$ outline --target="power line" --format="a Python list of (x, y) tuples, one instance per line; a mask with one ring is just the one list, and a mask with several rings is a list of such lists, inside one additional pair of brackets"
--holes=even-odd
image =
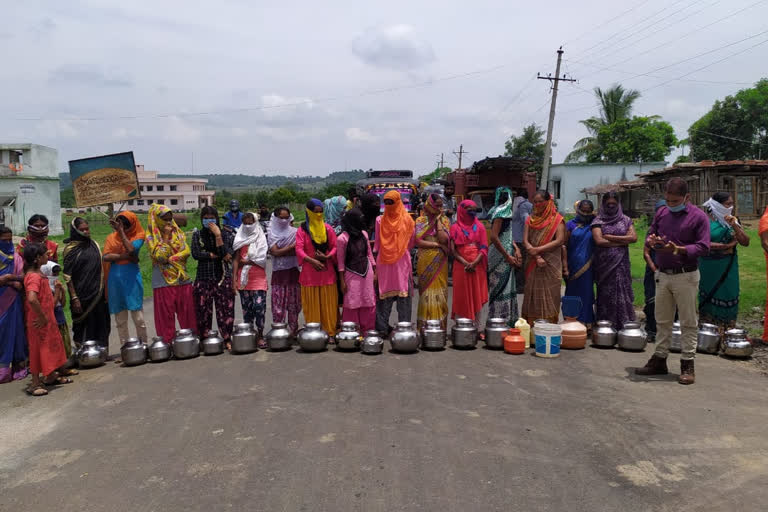
[[(719, 24), (735, 16), (760, 4), (764, 3), (768, 0), (758, 0), (758, 1), (737, 10), (725, 16), (715, 20), (705, 25), (696, 28), (686, 33), (666, 41), (646, 50), (640, 52), (630, 56), (622, 60), (605, 67), (598, 69), (596, 73), (610, 69), (617, 65), (620, 65), (636, 58), (647, 54), (653, 51), (673, 43), (677, 43), (682, 40), (694, 34), (697, 34), (706, 29), (714, 25)], [(596, 65), (594, 64), (586, 63), (582, 61), (578, 61), (571, 59), (575, 62), (586, 65)]]
[(644, 0), (643, 2), (631, 8), (626, 10), (598, 25), (589, 30), (584, 32), (571, 41), (562, 45), (565, 46), (581, 39), (588, 34), (589, 34), (628, 14), (642, 7), (651, 0)]
[[(667, 30), (671, 27), (679, 22), (679, 20), (673, 20), (672, 22), (661, 26), (650, 32), (645, 32), (645, 28), (635, 31), (625, 38), (615, 41), (618, 43), (626, 39), (631, 38), (639, 34), (642, 39), (615, 48), (615, 44), (608, 48), (609, 52), (604, 53), (605, 50), (599, 52), (590, 59), (594, 61), (596, 58), (603, 59), (636, 45), (640, 42), (647, 40), (656, 33)], [(696, 11), (686, 15), (687, 19), (691, 18), (720, 2), (720, 0), (717, 0), (712, 3), (703, 7)], [(672, 14), (671, 12), (670, 17), (694, 4), (692, 4)]]
[[(659, 19), (653, 20), (645, 26), (643, 21), (633, 24), (632, 29), (635, 29), (622, 37), (614, 41), (612, 41), (610, 46), (595, 51), (583, 58), (588, 59), (593, 59), (607, 51), (613, 49), (616, 45), (641, 33), (645, 33), (648, 29), (674, 16), (687, 9), (699, 1), (700, 0), (694, 0), (693, 2), (678, 9)], [(677, 2), (668, 7), (669, 8), (681, 2)], [(624, 47), (632, 46), (636, 42)]]
[[(681, 81), (706, 84), (717, 85), (753, 85), (754, 82), (721, 81), (694, 79), (690, 79), (680, 78)], [(613, 67), (600, 67), (599, 65), (586, 63), (581, 63), (589, 67), (601, 68), (599, 70), (606, 70), (631, 75), (636, 75), (637, 72), (620, 69)], [(650, 78), (665, 79), (662, 76), (647, 74), (642, 75)], [(578, 94), (580, 92), (575, 92), (564, 96), (570, 96)]]
[(404, 90), (430, 86), (437, 83), (490, 73), (506, 67), (509, 65), (499, 65), (491, 68), (483, 69), (460, 74), (451, 75), (444, 77), (425, 81), (414, 84), (365, 91), (360, 93), (304, 100), (274, 105), (265, 105), (249, 107), (192, 112), (163, 113), (155, 114), (88, 117), (53, 118), (39, 117), (20, 117), (12, 120), (21, 122), (60, 121), (96, 121), (129, 120), (181, 117), (192, 117), (268, 110), (316, 104), (388, 93)]

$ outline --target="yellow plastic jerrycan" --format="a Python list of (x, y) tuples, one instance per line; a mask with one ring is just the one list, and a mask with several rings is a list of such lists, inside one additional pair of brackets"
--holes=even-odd
[(520, 317), (515, 324), (515, 328), (519, 329), (521, 335), (525, 340), (525, 347), (528, 348), (530, 347), (531, 330), (530, 326), (525, 319)]

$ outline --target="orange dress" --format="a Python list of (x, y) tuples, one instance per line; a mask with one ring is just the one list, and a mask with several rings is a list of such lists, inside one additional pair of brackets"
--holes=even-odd
[(24, 277), (24, 286), (25, 292), (36, 292), (42, 309), (47, 319), (47, 325), (41, 329), (36, 328), (33, 323), (37, 315), (28, 301), (24, 301), (25, 315), (25, 322), (29, 347), (29, 353), (30, 369), (33, 374), (41, 373), (46, 376), (65, 364), (67, 359), (61, 335), (54, 314), (54, 299), (47, 278), (36, 272), (29, 272)]

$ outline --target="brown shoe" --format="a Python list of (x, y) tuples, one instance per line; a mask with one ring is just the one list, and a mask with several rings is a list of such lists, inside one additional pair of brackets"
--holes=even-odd
[(666, 358), (659, 357), (655, 355), (653, 355), (643, 368), (635, 368), (635, 373), (638, 375), (664, 375), (668, 374), (667, 362)]
[(694, 360), (681, 360), (681, 374), (677, 381), (681, 384), (686, 385), (694, 384), (695, 380)]

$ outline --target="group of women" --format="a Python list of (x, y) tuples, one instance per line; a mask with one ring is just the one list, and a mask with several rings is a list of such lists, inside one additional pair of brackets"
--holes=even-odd
[[(69, 293), (73, 336), (76, 345), (88, 339), (107, 347), (113, 315), (120, 340), (129, 338), (129, 316), (139, 339), (148, 340), (143, 313), (143, 284), (139, 264), (141, 248), (146, 244), (151, 262), (156, 334), (170, 343), (178, 326), (203, 334), (210, 330), (215, 307), (219, 332), (228, 344), (233, 330), (235, 297), (239, 294), (245, 321), (255, 326), (262, 348), (268, 290), (271, 286), (272, 322), (285, 322), (295, 334), (301, 310), (307, 322), (318, 322), (333, 339), (341, 320), (355, 322), (363, 329), (389, 333), (391, 308), (396, 305), (398, 321), (410, 321), (414, 286), (418, 287), (417, 325), (421, 329), (428, 320), (440, 320), (445, 328), (448, 316), (474, 319), (479, 325), (485, 304), (490, 316), (506, 318), (511, 326), (518, 320), (516, 266), (524, 271), (525, 283), (521, 314), (529, 323), (542, 318), (556, 323), (561, 310), (561, 287), (564, 280), (566, 296), (580, 298), (579, 320), (590, 327), (598, 317), (620, 326), (636, 318), (628, 246), (638, 241), (632, 220), (623, 213), (618, 194), (606, 193), (596, 214), (591, 200), (577, 202), (575, 218), (565, 223), (548, 191), (539, 191), (532, 197), (533, 211), (524, 224), (522, 248), (513, 240), (512, 225), (518, 204), (509, 188), (499, 187), (491, 213), (491, 235), (477, 218), (478, 206), (468, 199), (459, 203), (455, 224), (444, 215), (442, 197), (434, 193), (426, 198), (421, 215), (414, 221), (395, 190), (383, 195), (383, 215), (379, 197), (371, 193), (359, 199), (359, 208), (342, 197), (307, 202), (305, 221), (295, 228), (290, 210), (280, 206), (273, 211), (265, 234), (258, 215), (246, 212), (238, 229), (222, 226), (215, 207), (201, 209), (202, 229), (194, 231), (189, 242), (168, 208), (154, 203), (149, 211), (147, 231), (131, 211), (120, 212), (111, 222), (113, 230), (101, 248), (92, 238), (87, 220), (74, 218), (62, 253), (64, 282)], [(53, 312), (54, 298), (42, 274), (47, 261), (58, 261), (58, 245), (48, 238), (48, 219), (37, 214), (30, 219), (27, 236), (14, 249), (11, 230), (0, 227), (0, 383), (33, 375), (30, 394), (43, 395), (46, 385), (72, 382), (63, 368), (68, 355)], [(703, 205), (711, 220), (711, 253), (701, 260), (700, 319), (728, 328), (736, 322), (739, 298), (737, 245), (749, 245), (749, 239), (733, 213), (733, 200), (728, 193), (717, 193)], [(448, 305), (449, 262), (453, 258), (453, 301)], [(194, 279), (186, 270), (189, 256), (199, 261)], [(418, 253), (414, 284), (411, 251)], [(272, 276), (267, 276), (267, 255), (272, 257)]]

